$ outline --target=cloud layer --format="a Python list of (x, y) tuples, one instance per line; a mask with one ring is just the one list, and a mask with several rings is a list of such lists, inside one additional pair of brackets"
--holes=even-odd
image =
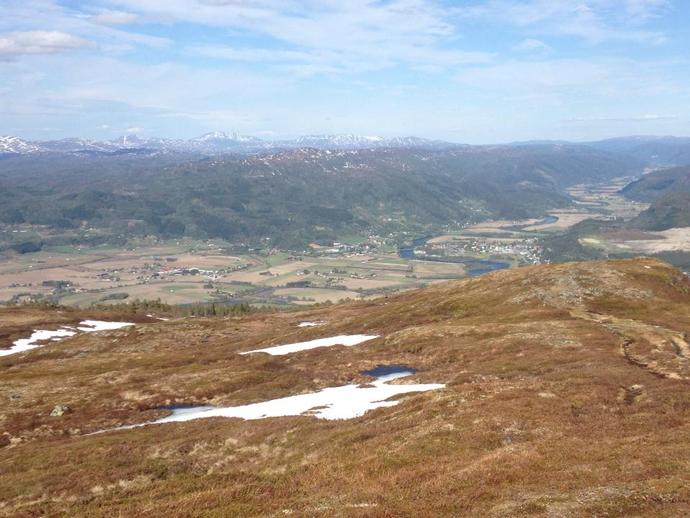
[(0, 58), (4, 57), (9, 58), (29, 54), (52, 54), (77, 49), (94, 46), (94, 43), (82, 38), (59, 31), (55, 31), (33, 30), (35, 31), (14, 32), (6, 33), (0, 36)]
[(473, 142), (542, 138), (587, 138), (637, 132), (690, 133), (688, 57), (690, 6), (678, 0), (494, 0), (458, 2), (447, 0), (151, 0), (97, 0), (88, 4), (66, 0), (7, 0), (0, 26), (0, 132), (37, 138), (73, 135), (112, 137), (136, 126), (144, 133), (184, 137), (215, 129), (281, 136), (319, 132), (381, 133), (389, 136), (411, 134)]

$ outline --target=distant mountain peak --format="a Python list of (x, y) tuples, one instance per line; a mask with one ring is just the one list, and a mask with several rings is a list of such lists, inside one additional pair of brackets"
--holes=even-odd
[(192, 140), (201, 142), (220, 141), (243, 142), (261, 142), (261, 139), (252, 136), (242, 135), (237, 132), (228, 133), (221, 131), (215, 131), (213, 132), (206, 133)]
[(145, 140), (135, 134), (126, 134), (128, 135), (124, 135), (118, 139), (123, 145), (137, 144), (141, 144), (145, 142)]
[(392, 148), (419, 147), (432, 148), (457, 146), (457, 144), (411, 136), (401, 137), (393, 137), (389, 138), (380, 136), (372, 135), (338, 134), (317, 134), (313, 135), (306, 135), (298, 137), (293, 141), (302, 146), (319, 148), (320, 149), (356, 149), (379, 148), (391, 147)]
[(38, 152), (81, 154), (115, 153), (136, 151), (141, 152), (149, 151), (153, 153), (171, 152), (213, 155), (228, 153), (253, 153), (271, 150), (297, 149), (301, 148), (336, 151), (359, 150), (387, 148), (415, 148), (438, 149), (458, 146), (457, 144), (411, 136), (390, 138), (374, 135), (338, 134), (317, 134), (305, 135), (290, 139), (269, 141), (235, 132), (213, 131), (191, 139), (172, 139), (152, 137), (144, 137), (134, 134), (126, 134), (112, 140), (101, 141), (89, 139), (74, 138), (37, 142), (26, 141), (14, 136), (0, 137), (0, 154), (30, 154)]
[(219, 131), (215, 131), (213, 132), (209, 132), (202, 135), (192, 140), (202, 141), (219, 140), (237, 140), (238, 133), (229, 134), (225, 132)]
[(295, 139), (297, 142), (313, 140), (327, 141), (340, 143), (367, 142), (381, 142), (385, 140), (383, 137), (377, 136), (369, 136), (350, 134), (312, 134), (300, 136)]
[(15, 136), (5, 135), (7, 136), (0, 136), (0, 154), (28, 154), (42, 151), (42, 149), (37, 145)]

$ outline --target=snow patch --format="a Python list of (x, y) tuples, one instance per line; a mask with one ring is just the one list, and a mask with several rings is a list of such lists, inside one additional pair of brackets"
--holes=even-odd
[(0, 349), (0, 356), (6, 356), (26, 351), (40, 347), (39, 342), (50, 340), (53, 341), (58, 341), (66, 337), (72, 336), (76, 334), (76, 332), (68, 329), (59, 329), (54, 331), (44, 330), (36, 330), (27, 338), (16, 340), (9, 349)]
[(42, 151), (40, 147), (32, 143), (13, 136), (0, 136), (0, 155), (5, 154), (28, 154)]
[(119, 329), (125, 327), (134, 325), (133, 323), (121, 322), (112, 322), (92, 320), (87, 320), (80, 322), (79, 326), (77, 329), (84, 332), (95, 332), (107, 330), (112, 330)]
[(239, 353), (245, 355), (260, 352), (264, 352), (273, 355), (284, 355), (299, 351), (322, 347), (328, 347), (338, 345), (349, 346), (353, 346), (378, 337), (378, 335), (340, 335), (335, 337), (322, 338), (309, 341), (293, 343), (260, 349)]
[(20, 339), (15, 341), (12, 347), (5, 349), (0, 349), (0, 356), (6, 356), (27, 351), (41, 346), (40, 342), (49, 341), (59, 341), (77, 334), (77, 330), (83, 332), (89, 333), (107, 330), (112, 330), (134, 325), (133, 323), (119, 322), (111, 322), (91, 320), (86, 320), (79, 323), (76, 329), (74, 327), (66, 326), (56, 330), (35, 330), (29, 338)]
[(304, 327), (313, 327), (323, 325), (327, 322), (321, 321), (317, 321), (313, 322), (309, 321), (303, 321), (305, 322), (300, 322), (297, 327), (303, 328)]
[(146, 314), (146, 316), (150, 318), (154, 318), (160, 321), (168, 321), (170, 320), (169, 318), (159, 317), (154, 316), (156, 315), (150, 314)]
[(402, 394), (443, 389), (446, 384), (389, 384), (390, 381), (411, 375), (410, 371), (389, 374), (378, 378), (372, 383), (364, 386), (352, 384), (324, 389), (317, 392), (286, 397), (247, 405), (224, 407), (201, 406), (173, 409), (171, 415), (152, 422), (118, 428), (119, 429), (129, 429), (148, 425), (187, 421), (215, 417), (233, 417), (249, 420), (277, 417), (307, 415), (326, 420), (339, 420), (356, 418), (375, 408), (396, 406), (399, 402), (388, 398)]

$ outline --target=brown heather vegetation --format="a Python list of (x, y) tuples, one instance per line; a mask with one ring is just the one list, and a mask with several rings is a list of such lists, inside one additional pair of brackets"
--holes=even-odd
[[(690, 512), (690, 282), (680, 271), (653, 259), (576, 263), (508, 270), (370, 301), (342, 304), (295, 313), (261, 313), (221, 318), (183, 318), (139, 323), (136, 327), (75, 337), (26, 353), (0, 358), (0, 514), (10, 516), (375, 516), (552, 516), (687, 516)], [(368, 379), (359, 372), (380, 364), (406, 364), (419, 370), (413, 381), (448, 383), (444, 390), (404, 396), (397, 407), (377, 409), (351, 421), (324, 421), (305, 416), (248, 421), (218, 418), (85, 435), (92, 432), (164, 416), (161, 406), (175, 403), (242, 404)], [(85, 313), (25, 308), (0, 309), (1, 344), (38, 326), (74, 322)], [(236, 354), (249, 349), (346, 333), (381, 334), (380, 338), (358, 346), (315, 349), (280, 357)], [(60, 417), (48, 416), (55, 405), (68, 405), (72, 411)], [(312, 328), (295, 327), (302, 320), (325, 320), (328, 324)]]

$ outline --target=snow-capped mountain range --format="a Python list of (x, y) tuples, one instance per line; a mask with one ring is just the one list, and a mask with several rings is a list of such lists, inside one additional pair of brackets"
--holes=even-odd
[(32, 143), (23, 140), (17, 137), (9, 136), (0, 136), (0, 154), (28, 154), (41, 151), (40, 147)]
[(226, 153), (252, 153), (266, 150), (281, 149), (309, 148), (343, 150), (382, 148), (449, 148), (457, 145), (446, 142), (415, 137), (403, 137), (387, 138), (376, 136), (342, 135), (308, 135), (289, 140), (264, 140), (256, 137), (224, 132), (212, 132), (193, 139), (172, 139), (126, 135), (114, 140), (101, 141), (86, 139), (74, 138), (46, 141), (29, 141), (13, 136), (0, 136), (0, 155), (27, 155), (41, 153), (86, 154), (158, 153), (165, 152), (190, 153), (212, 155)]

